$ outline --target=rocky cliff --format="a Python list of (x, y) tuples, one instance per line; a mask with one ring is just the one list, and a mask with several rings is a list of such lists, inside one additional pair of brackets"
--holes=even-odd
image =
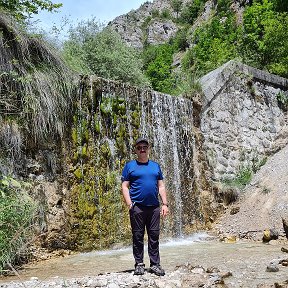
[[(155, 0), (153, 1), (148, 1), (143, 4), (136, 10), (132, 10), (128, 13), (117, 17), (112, 21), (107, 24), (121, 35), (122, 39), (129, 45), (136, 48), (142, 49), (144, 45), (150, 44), (155, 45), (166, 43), (173, 37), (175, 37), (178, 30), (184, 27), (183, 23), (179, 22), (179, 16), (186, 6), (194, 2), (190, 0), (179, 1), (182, 2), (178, 9), (174, 9), (172, 2), (174, 1), (166, 0)], [(190, 35), (187, 40), (188, 40), (189, 45), (193, 45), (189, 41), (192, 37), (194, 29), (213, 16), (217, 7), (217, 2), (212, 0), (204, 1), (205, 3), (194, 23), (191, 23), (187, 35)], [(249, 2), (248, 0), (240, 1), (242, 0), (234, 0), (231, 5), (231, 8), (235, 13), (239, 24), (242, 20), (242, 15), (244, 8)]]

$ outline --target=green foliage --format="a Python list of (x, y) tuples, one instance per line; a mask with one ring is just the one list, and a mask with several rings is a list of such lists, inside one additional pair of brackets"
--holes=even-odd
[[(47, 145), (48, 141), (57, 138), (62, 137), (66, 128), (66, 121), (71, 108), (71, 93), (73, 82), (73, 77), (55, 50), (39, 37), (34, 37), (30, 36), (9, 16), (4, 13), (0, 13), (0, 21), (1, 25), (0, 30), (0, 92), (1, 90), (0, 109), (8, 118), (11, 114), (15, 120), (13, 124), (5, 119), (0, 126), (0, 142), (7, 142), (3, 147), (8, 148), (6, 135), (13, 136), (10, 147), (15, 143), (16, 137), (27, 145), (31, 145), (40, 144)], [(20, 139), (24, 130), (25, 132), (24, 139)], [(22, 146), (18, 140), (18, 148)], [(21, 123), (18, 129), (16, 123)]]
[(197, 71), (202, 75), (218, 67), (228, 61), (238, 56), (235, 44), (238, 38), (238, 28), (235, 21), (235, 17), (232, 15), (224, 19), (215, 16), (209, 23), (198, 28), (195, 32), (193, 40), (195, 44), (192, 49), (190, 48), (183, 59), (183, 67), (186, 71), (190, 71), (193, 73)]
[(183, 28), (178, 30), (175, 37), (172, 39), (171, 40), (174, 46), (176, 51), (185, 51), (189, 46), (188, 42), (187, 41), (187, 35), (189, 27), (187, 26)]
[(171, 17), (169, 9), (163, 9), (163, 11), (161, 13), (160, 17), (163, 19), (170, 19)]
[(141, 58), (136, 50), (126, 45), (118, 33), (109, 28), (102, 29), (103, 25), (100, 24), (93, 19), (85, 22), (81, 22), (75, 27), (70, 30), (69, 40), (64, 43), (63, 54), (64, 58), (71, 68), (72, 68), (79, 73), (91, 73), (104, 78), (109, 79), (118, 80), (139, 86), (145, 86), (150, 85), (141, 70), (142, 66)]
[(223, 14), (227, 13), (227, 10), (228, 12), (232, 3), (232, 0), (217, 0), (217, 12), (220, 13), (225, 13)]
[(176, 12), (177, 16), (178, 19), (179, 12), (181, 11), (181, 10), (183, 3), (183, 1), (181, 0), (171, 0), (170, 3), (171, 1), (171, 5), (174, 12)]
[(46, 10), (50, 12), (51, 12), (63, 6), (62, 5), (61, 3), (57, 4), (53, 4), (53, 2), (49, 0), (27, 0), (29, 1), (23, 0), (2, 0), (0, 3), (0, 8), (6, 10), (12, 14), (15, 18), (19, 20), (23, 20), (27, 18), (29, 15), (34, 14), (38, 14), (39, 10)]
[(194, 0), (192, 1), (191, 1), (182, 8), (179, 18), (179, 21), (183, 23), (190, 24), (192, 25), (198, 16), (200, 12), (203, 8), (206, 1), (204, 0)]
[(16, 181), (15, 179), (1, 175), (0, 178), (0, 274), (7, 265), (12, 265), (20, 260), (21, 252), (25, 251), (27, 243), (31, 240), (32, 232), (32, 221), (34, 217), (36, 209), (36, 205), (28, 195), (26, 191), (29, 187), (25, 183)]
[(183, 1), (181, 0), (170, 0), (171, 6), (174, 12), (176, 12), (177, 18), (178, 18), (179, 13), (181, 10), (183, 3)]
[(274, 9), (273, 1), (264, 0), (260, 2), (256, 2), (251, 6), (246, 8), (244, 15), (243, 32), (240, 45), (241, 50), (240, 52), (245, 62), (260, 69), (265, 69), (272, 73), (277, 74), (284, 77), (288, 77), (288, 35), (287, 31), (288, 19), (288, 14), (277, 12)]
[[(281, 0), (255, 0), (249, 7), (247, 4), (243, 17), (243, 24), (236, 23), (236, 16), (230, 8), (232, 0), (218, 0), (216, 14), (205, 23), (197, 28), (193, 34), (191, 48), (187, 49), (188, 45), (185, 30), (179, 31), (174, 40), (174, 43), (178, 50), (186, 51), (185, 55), (182, 59), (182, 73), (187, 80), (189, 78), (188, 74), (201, 76), (222, 65), (226, 62), (232, 59), (240, 59), (247, 64), (270, 72), (284, 77), (288, 77), (288, 38), (287, 28), (288, 26), (287, 1)], [(178, 21), (187, 24), (193, 24), (196, 18), (203, 7), (204, 1), (199, 0), (189, 2), (182, 10)]]
[(173, 59), (174, 47), (168, 44), (162, 44), (164, 45), (152, 46), (148, 46), (148, 47), (143, 54), (144, 62), (144, 69), (146, 70), (146, 74), (150, 80), (154, 90), (162, 92), (167, 93), (171, 92), (175, 85), (175, 80), (172, 76), (171, 71), (171, 66)]
[(232, 187), (243, 188), (248, 184), (249, 184), (252, 178), (253, 172), (251, 168), (249, 167), (242, 167), (233, 179), (224, 179), (223, 182), (226, 186)]
[(150, 18), (152, 15), (152, 18), (156, 18), (160, 16), (159, 11), (158, 9), (153, 9), (151, 13), (151, 14)]
[[(270, 0), (270, 1), (273, 5), (273, 10), (279, 12), (288, 12), (288, 4), (287, 0)], [(261, 0), (262, 1), (258, 0), (255, 0), (255, 3), (259, 3), (260, 4), (264, 2)]]
[(287, 95), (283, 92), (279, 92), (276, 96), (276, 98), (278, 102), (280, 107), (286, 111), (288, 110), (288, 95)]

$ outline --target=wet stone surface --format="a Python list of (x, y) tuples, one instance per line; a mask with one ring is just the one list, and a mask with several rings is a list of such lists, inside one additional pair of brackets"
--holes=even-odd
[[(276, 243), (270, 244), (242, 242), (230, 243), (222, 243), (215, 240), (195, 242), (195, 237), (161, 244), (161, 253), (162, 265), (166, 272), (166, 276), (160, 277), (148, 272), (149, 265), (146, 254), (146, 268), (144, 276), (133, 276), (133, 261), (131, 248), (115, 250), (93, 252), (67, 256), (61, 258), (44, 261), (33, 265), (29, 265), (20, 274), (22, 281), (17, 277), (1, 278), (0, 283), (0, 288), (25, 287), (60, 287), (107, 287), (111, 288), (116, 287), (218, 287), (274, 287), (275, 283), (281, 287), (287, 287), (288, 273), (288, 267), (281, 264), (287, 259), (287, 254), (281, 251), (282, 243)], [(279, 268), (274, 272), (267, 272), (268, 265)]]

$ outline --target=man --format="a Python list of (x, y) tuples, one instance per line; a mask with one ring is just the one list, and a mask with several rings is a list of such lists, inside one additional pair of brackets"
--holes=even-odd
[[(147, 139), (143, 138), (139, 138), (135, 143), (135, 151), (138, 159), (127, 162), (122, 173), (122, 192), (126, 203), (129, 208), (131, 226), (133, 238), (133, 253), (135, 261), (135, 268), (134, 275), (143, 275), (145, 266), (143, 262), (144, 254), (144, 240), (145, 226), (148, 234), (148, 253), (150, 260), (150, 272), (162, 277), (166, 274), (160, 265), (159, 243), (160, 225), (160, 213), (164, 218), (168, 213), (168, 206), (165, 187), (163, 180), (162, 172), (159, 164), (149, 159), (149, 143)], [(158, 196), (160, 194), (162, 202), (161, 209)]]

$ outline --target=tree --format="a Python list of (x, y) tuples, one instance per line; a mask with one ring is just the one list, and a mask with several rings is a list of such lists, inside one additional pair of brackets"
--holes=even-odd
[(171, 0), (171, 4), (172, 8), (176, 14), (177, 16), (176, 17), (178, 18), (179, 13), (181, 10), (181, 9), (183, 2), (182, 0)]
[(276, 12), (272, 1), (264, 0), (260, 3), (256, 2), (245, 10), (243, 26), (243, 33), (240, 50), (245, 62), (260, 69), (266, 69), (270, 72), (286, 77), (288, 76), (288, 32), (287, 34), (288, 17), (287, 13)]
[(9, 12), (18, 20), (24, 20), (32, 14), (38, 14), (39, 10), (46, 10), (50, 12), (51, 12), (63, 6), (62, 5), (61, 3), (55, 4), (51, 2), (53, 1), (47, 0), (2, 0), (0, 3), (0, 8), (1, 8)]
[(235, 18), (232, 14), (223, 21), (219, 16), (216, 16), (209, 22), (196, 29), (192, 41), (193, 41), (193, 45), (188, 51), (184, 57), (182, 63), (184, 69), (190, 73), (194, 73), (197, 71), (201, 76), (216, 68), (228, 61), (237, 57), (237, 43), (239, 35), (239, 29), (236, 23)]
[(203, 0), (193, 0), (195, 1), (191, 1), (182, 8), (180, 16), (180, 21), (184, 23), (187, 23), (192, 25), (198, 16), (200, 11), (203, 9), (205, 1)]
[(172, 67), (174, 47), (168, 44), (163, 44), (156, 46), (148, 46), (146, 50), (145, 50), (143, 54), (144, 60), (144, 67), (146, 71), (146, 75), (150, 78), (151, 83), (154, 90), (166, 93), (170, 93), (175, 87), (175, 80), (172, 75)]
[(98, 23), (95, 19), (80, 22), (76, 27), (70, 29), (69, 40), (64, 43), (64, 48), (63, 52), (64, 58), (70, 66), (71, 68), (80, 73), (92, 73), (103, 78), (123, 81), (138, 86), (146, 86), (150, 83), (142, 71), (143, 64), (138, 52), (138, 51), (131, 47), (129, 47), (113, 29), (108, 27), (103, 29), (103, 25)]

